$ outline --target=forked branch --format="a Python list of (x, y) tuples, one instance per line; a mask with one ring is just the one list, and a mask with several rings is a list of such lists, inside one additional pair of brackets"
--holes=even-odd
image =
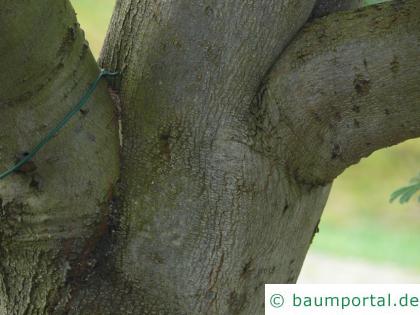
[[(404, 1), (395, 1), (350, 12), (337, 13), (315, 20), (304, 28), (284, 53), (269, 76), (260, 111), (265, 115), (264, 127), (273, 135), (288, 134), (289, 138), (282, 136), (281, 144), (275, 143), (276, 152), (288, 165), (294, 176), (304, 183), (323, 184), (330, 182), (346, 168), (378, 149), (420, 136), (420, 6), (417, 0)], [(299, 140), (290, 142), (290, 138)]]

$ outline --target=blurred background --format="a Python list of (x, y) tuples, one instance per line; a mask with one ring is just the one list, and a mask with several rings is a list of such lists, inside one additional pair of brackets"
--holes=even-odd
[[(346, 170), (334, 183), (332, 191), (319, 227), (320, 231), (315, 238), (305, 262), (299, 281), (309, 283), (332, 283), (336, 282), (353, 283), (420, 283), (420, 204), (414, 199), (408, 203), (402, 205), (397, 202), (389, 203), (390, 193), (407, 184), (409, 179), (415, 176), (420, 170), (420, 139), (415, 139), (377, 152)], [(115, 0), (72, 0), (81, 26), (85, 31), (87, 39), (94, 54), (98, 57), (111, 16)], [(384, 1), (366, 1), (366, 5)]]

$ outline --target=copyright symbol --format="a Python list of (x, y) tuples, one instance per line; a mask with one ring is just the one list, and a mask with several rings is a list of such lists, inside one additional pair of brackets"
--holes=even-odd
[(273, 294), (270, 299), (270, 303), (274, 308), (278, 308), (282, 307), (284, 303), (284, 299), (282, 295), (280, 294)]

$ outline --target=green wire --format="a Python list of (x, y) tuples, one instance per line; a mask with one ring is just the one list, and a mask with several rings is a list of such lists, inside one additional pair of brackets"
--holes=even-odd
[(101, 78), (107, 76), (114, 76), (118, 74), (118, 72), (110, 72), (104, 69), (101, 69), (100, 73), (94, 82), (90, 86), (80, 100), (64, 117), (55, 127), (51, 129), (41, 141), (23, 158), (17, 163), (4, 172), (0, 174), (0, 180), (19, 170), (22, 166), (28, 162), (49, 142), (68, 122), (74, 115), (80, 111), (87, 102), (92, 94), (96, 89)]

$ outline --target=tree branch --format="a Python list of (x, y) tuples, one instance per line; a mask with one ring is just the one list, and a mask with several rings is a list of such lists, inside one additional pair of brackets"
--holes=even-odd
[[(90, 99), (86, 112), (77, 114), (32, 160), (33, 169), (16, 173), (0, 181), (0, 314), (49, 313), (46, 308), (54, 308), (56, 303), (68, 300), (71, 286), (93, 268), (93, 252), (99, 242), (106, 238), (109, 210), (108, 203), (112, 186), (117, 180), (119, 169), (118, 160), (119, 142), (113, 107), (105, 82), (101, 82)], [(2, 32), (0, 46), (0, 165), (1, 172), (14, 164), (17, 156), (33, 148), (45, 134), (55, 126), (81, 98), (98, 74), (99, 70), (76, 19), (75, 14), (68, 0), (55, 0), (41, 1), (32, 0), (28, 1), (1, 1), (0, 28)]]
[(420, 18), (420, 7), (417, 0), (403, 2), (392, 2), (370, 7), (353, 12), (339, 13), (317, 20), (305, 27), (285, 52), (269, 76), (264, 96), (256, 115), (265, 115), (260, 127), (265, 143), (260, 145), (260, 150), (274, 152), (286, 163), (293, 176), (306, 183), (323, 184), (330, 182), (350, 165), (369, 155), (376, 150), (420, 135)]

